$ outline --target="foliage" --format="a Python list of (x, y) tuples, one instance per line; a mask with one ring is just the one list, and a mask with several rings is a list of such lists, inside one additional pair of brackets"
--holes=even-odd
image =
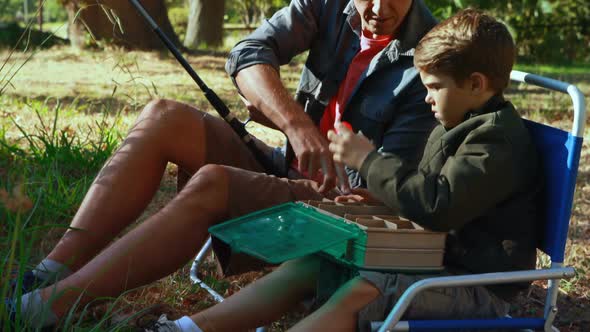
[[(14, 22), (0, 28), (0, 48), (17, 46), (21, 50), (31, 47), (36, 48), (47, 48), (56, 45), (63, 45), (68, 42), (64, 39), (60, 38), (49, 32), (44, 32), (28, 28), (22, 28), (18, 23)], [(18, 42), (24, 34), (26, 42)]]
[(44, 22), (63, 22), (67, 21), (67, 13), (63, 7), (64, 6), (55, 0), (45, 0), (44, 5)]
[(262, 20), (271, 16), (276, 11), (282, 7), (288, 5), (289, 1), (287, 0), (228, 0), (226, 4), (227, 8), (226, 11), (228, 20), (227, 21), (231, 23), (242, 23), (248, 27), (252, 25), (258, 25)]
[(569, 63), (573, 61), (581, 61), (588, 62), (590, 58), (587, 50), (590, 45), (590, 0), (446, 0), (442, 1), (428, 0), (426, 2), (436, 16), (441, 19), (447, 18), (459, 9), (470, 7), (476, 7), (489, 12), (507, 24), (513, 33), (518, 47), (519, 55), (526, 61), (534, 61), (538, 63)]
[[(51, 108), (47, 102), (20, 103), (22, 108), (29, 108), (29, 112), (33, 112), (38, 120), (35, 134), (28, 133), (14, 117), (11, 122), (22, 133), (18, 139), (8, 139), (4, 136), (0, 138), (0, 154), (3, 160), (0, 164), (0, 169), (4, 170), (2, 185), (0, 188), (10, 192), (16, 184), (21, 183), (25, 185), (27, 197), (34, 197), (36, 202), (40, 207), (32, 218), (31, 225), (35, 225), (45, 220), (64, 220), (72, 216), (74, 212), (72, 204), (77, 206), (93, 178), (91, 174), (97, 172), (116, 147), (120, 135), (104, 120), (96, 120), (96, 127), (89, 127), (83, 136), (69, 126), (60, 127), (59, 116), (63, 111), (59, 102)], [(9, 219), (10, 213), (0, 205), (0, 215), (2, 220)], [(54, 112), (54, 117), (52, 123), (46, 123), (43, 114)]]
[[(523, 62), (552, 63), (590, 62), (590, 54), (586, 51), (590, 46), (590, 0), (424, 0), (439, 20), (448, 17), (460, 9), (472, 6), (488, 11), (508, 25), (517, 41), (519, 56)], [(225, 18), (226, 23), (241, 23), (248, 27), (259, 25), (262, 20), (269, 17), (278, 9), (288, 4), (290, 0), (227, 0)], [(188, 0), (164, 0), (169, 9), (169, 16), (175, 30), (183, 41), (188, 19)], [(47, 22), (67, 19), (63, 7), (64, 0), (45, 0), (44, 17)], [(22, 0), (0, 0), (0, 16), (4, 22), (16, 19), (16, 12), (22, 12), (23, 5)], [(28, 0), (31, 16), (36, 11), (37, 1)]]
[(184, 40), (186, 33), (188, 24), (188, 20), (189, 12), (187, 7), (173, 7), (168, 10), (168, 15), (173, 28), (175, 32), (179, 38), (179, 40)]
[[(437, 18), (444, 19), (461, 9), (469, 7), (475, 7), (489, 12), (508, 25), (514, 36), (517, 43), (519, 55), (522, 61), (542, 63), (569, 63), (573, 61), (590, 62), (590, 55), (587, 51), (590, 47), (590, 0), (442, 0), (424, 0)], [(261, 21), (289, 2), (285, 0), (229, 0), (226, 12), (228, 22), (248, 25), (258, 25)]]
[(190, 0), (166, 0), (164, 1), (168, 9), (178, 7), (188, 7), (188, 1)]
[(23, 13), (23, 0), (0, 0), (0, 16), (3, 22), (14, 21), (18, 15), (22, 17)]
[[(24, 0), (0, 0), (0, 17), (4, 23), (17, 20), (26, 20), (23, 16), (24, 8)], [(43, 0), (43, 16), (44, 22), (50, 22), (63, 21), (67, 20), (67, 14), (59, 0)], [(27, 19), (34, 18), (36, 11), (37, 13), (39, 2), (36, 0), (26, 0), (27, 2), (29, 16)]]

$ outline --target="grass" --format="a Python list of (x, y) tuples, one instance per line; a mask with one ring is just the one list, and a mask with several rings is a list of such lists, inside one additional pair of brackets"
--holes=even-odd
[(587, 77), (590, 72), (590, 63), (584, 63), (564, 64), (560, 65), (550, 64), (536, 64), (518, 63), (515, 67), (516, 70), (520, 70), (522, 71), (529, 72), (541, 75), (559, 76), (576, 75), (580, 76), (581, 75)]
[[(13, 78), (0, 98), (0, 225), (0, 251), (2, 278), (6, 279), (15, 262), (20, 262), (20, 272), (36, 263), (52, 248), (68, 225), (96, 173), (124, 136), (144, 104), (156, 97), (176, 99), (193, 104), (204, 110), (211, 110), (202, 94), (171, 57), (161, 53), (131, 52), (115, 49), (102, 52), (74, 51), (64, 46), (41, 51), (31, 58), (31, 52), (14, 53), (7, 62), (7, 69), (27, 62)], [(213, 304), (206, 294), (188, 281), (188, 267), (145, 288), (130, 291), (115, 301), (99, 301), (69, 314), (68, 327), (89, 330), (101, 324), (96, 330), (112, 330), (134, 325), (140, 320), (157, 317), (156, 313), (167, 312), (172, 318), (198, 311)], [(577, 269), (576, 278), (561, 284), (564, 294), (559, 301), (565, 307), (558, 316), (561, 330), (582, 331), (590, 324), (587, 308), (590, 304), (590, 187), (590, 131), (586, 130), (579, 175), (566, 261)], [(524, 116), (567, 129), (571, 122), (570, 102), (568, 97), (525, 86), (512, 86), (508, 93)], [(246, 114), (231, 82), (223, 70), (225, 59), (222, 55), (200, 54), (187, 57), (204, 81), (244, 120)], [(173, 196), (175, 168), (170, 166), (163, 179), (161, 188), (143, 218), (162, 207)], [(256, 272), (217, 281), (214, 286), (222, 295), (229, 295), (261, 275)], [(590, 85), (587, 80), (587, 72), (579, 72), (573, 67), (546, 73), (557, 77), (565, 71), (586, 95), (590, 97)], [(537, 283), (514, 310), (529, 313), (540, 309), (536, 301), (543, 283)], [(283, 137), (280, 133), (252, 124), (249, 130), (270, 144), (282, 144)], [(291, 91), (295, 89), (302, 61), (283, 67), (282, 77)], [(203, 270), (205, 279), (216, 280), (213, 267)], [(280, 330), (289, 325), (289, 318), (273, 325), (273, 330)], [(538, 73), (535, 67), (518, 67), (522, 70)], [(154, 309), (140, 318), (144, 308)], [(4, 50), (0, 55), (5, 60), (9, 52)], [(0, 295), (6, 294), (5, 288), (0, 290)]]

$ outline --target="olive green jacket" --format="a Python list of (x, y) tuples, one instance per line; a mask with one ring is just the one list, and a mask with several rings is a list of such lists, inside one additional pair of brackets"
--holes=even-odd
[[(538, 156), (528, 132), (514, 107), (499, 96), (495, 96), (481, 109), (468, 113), (462, 123), (449, 130), (440, 125), (434, 129), (429, 138), (421, 161), (417, 169), (406, 164), (394, 154), (381, 154), (375, 151), (367, 157), (360, 170), (362, 176), (367, 180), (369, 190), (389, 206), (398, 209), (401, 215), (429, 229), (449, 232), (444, 259), (447, 268), (462, 273), (483, 273), (535, 268), (536, 225), (535, 202), (539, 186), (538, 167)], [(506, 300), (514, 295), (523, 284), (489, 288)]]

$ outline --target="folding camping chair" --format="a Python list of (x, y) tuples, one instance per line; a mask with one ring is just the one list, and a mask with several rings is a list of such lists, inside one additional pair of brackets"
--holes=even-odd
[[(384, 322), (373, 322), (373, 330), (386, 331), (428, 331), (455, 330), (460, 328), (493, 329), (542, 329), (546, 331), (556, 331), (552, 324), (557, 313), (556, 303), (560, 279), (574, 276), (574, 268), (563, 266), (564, 254), (575, 187), (575, 183), (582, 144), (585, 121), (585, 98), (575, 86), (548, 78), (517, 71), (513, 71), (511, 75), (512, 80), (570, 94), (574, 108), (574, 121), (571, 133), (555, 128), (526, 120), (525, 121), (541, 154), (546, 183), (543, 194), (543, 217), (545, 224), (540, 249), (551, 257), (551, 268), (534, 270), (432, 278), (421, 280), (410, 287), (399, 300)], [(544, 316), (540, 318), (514, 318), (461, 320), (399, 321), (415, 296), (421, 291), (432, 288), (484, 285), (528, 281), (549, 280)], [(198, 265), (211, 249), (211, 238), (209, 238), (196, 257), (191, 268), (190, 277), (193, 283), (198, 284), (209, 292), (217, 302), (221, 302), (224, 298), (197, 277)]]
[[(446, 330), (451, 331), (464, 328), (469, 329), (531, 329), (548, 331), (559, 331), (552, 325), (558, 310), (556, 304), (560, 280), (574, 276), (574, 268), (563, 266), (565, 246), (567, 237), (585, 124), (585, 103), (584, 96), (575, 86), (555, 80), (518, 71), (512, 71), (511, 80), (535, 85), (547, 89), (567, 93), (572, 97), (574, 112), (573, 130), (569, 133), (559, 129), (527, 120), (525, 122), (541, 155), (543, 172), (546, 183), (542, 194), (543, 204), (541, 208), (544, 225), (540, 249), (551, 258), (551, 266), (545, 269), (431, 278), (419, 281), (405, 291), (384, 322), (374, 323), (372, 327), (380, 332), (389, 331), (437, 331)], [(419, 292), (433, 288), (484, 285), (528, 281), (545, 280), (549, 281), (543, 318), (509, 318), (494, 319), (400, 321), (405, 311), (409, 306), (412, 300)]]

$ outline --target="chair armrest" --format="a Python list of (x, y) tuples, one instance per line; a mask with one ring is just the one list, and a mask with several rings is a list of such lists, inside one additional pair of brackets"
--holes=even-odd
[(556, 268), (533, 270), (528, 270), (490, 273), (428, 278), (417, 282), (411, 285), (402, 295), (388, 316), (379, 330), (379, 332), (386, 332), (397, 324), (415, 296), (422, 291), (433, 288), (471, 286), (487, 285), (552, 279), (566, 279), (574, 276), (575, 270), (571, 267)]

